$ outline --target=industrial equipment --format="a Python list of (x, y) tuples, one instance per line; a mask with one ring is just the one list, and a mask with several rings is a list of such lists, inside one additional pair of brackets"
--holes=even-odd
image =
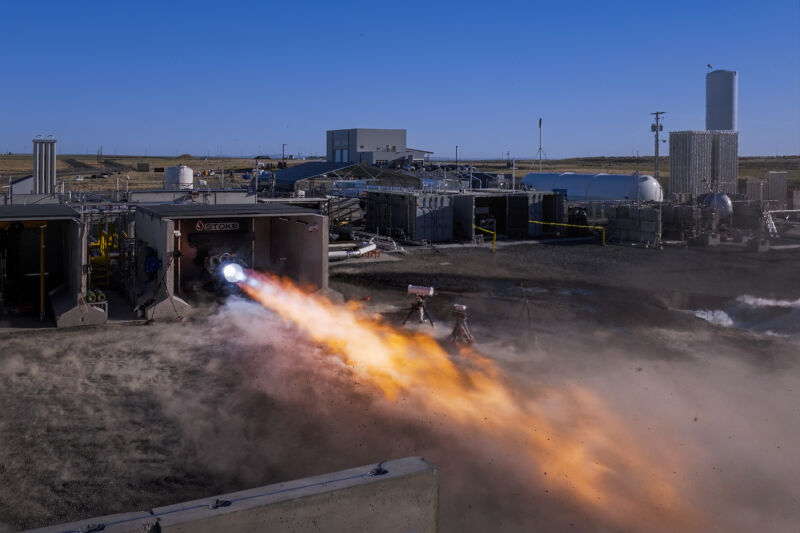
[(467, 325), (467, 306), (460, 304), (453, 304), (453, 316), (456, 320), (454, 328), (449, 338), (450, 342), (459, 347), (463, 347), (471, 345), (474, 343), (474, 339)]
[(402, 324), (405, 324), (412, 315), (416, 313), (418, 314), (419, 322), (421, 324), (428, 320), (433, 328), (434, 326), (434, 322), (425, 304), (425, 298), (433, 296), (435, 292), (433, 287), (423, 286), (419, 286), (410, 284), (407, 289), (409, 295), (415, 296), (415, 300), (412, 304), (410, 309)]

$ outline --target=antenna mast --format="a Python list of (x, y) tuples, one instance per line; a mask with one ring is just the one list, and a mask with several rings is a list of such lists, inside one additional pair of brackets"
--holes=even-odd
[(540, 117), (538, 122), (539, 128), (539, 146), (538, 151), (539, 167), (539, 171), (541, 174), (542, 170), (542, 152), (543, 154), (542, 147), (542, 118)]
[(651, 126), (651, 132), (655, 133), (655, 176), (656, 181), (660, 183), (659, 178), (659, 134), (663, 129), (663, 124), (660, 123), (661, 117), (666, 112), (656, 111), (658, 112), (649, 113), (655, 117), (655, 122)]

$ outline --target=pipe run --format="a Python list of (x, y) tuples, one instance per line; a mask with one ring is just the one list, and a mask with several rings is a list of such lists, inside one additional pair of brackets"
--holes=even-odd
[(360, 257), (365, 254), (373, 251), (377, 249), (377, 245), (374, 243), (367, 243), (363, 246), (355, 250), (341, 250), (329, 251), (328, 260), (334, 260)]

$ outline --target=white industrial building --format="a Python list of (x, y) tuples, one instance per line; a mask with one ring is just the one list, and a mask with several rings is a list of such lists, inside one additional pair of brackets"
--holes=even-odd
[(405, 163), (421, 163), (428, 159), (433, 152), (406, 147), (406, 129), (382, 129), (354, 128), (353, 129), (327, 130), (326, 149), (326, 156), (329, 163), (364, 163), (380, 166), (398, 162)]

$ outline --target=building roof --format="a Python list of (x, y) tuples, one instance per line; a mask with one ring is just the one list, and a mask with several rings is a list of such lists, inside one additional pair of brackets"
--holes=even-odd
[(10, 185), (13, 185), (22, 182), (26, 180), (33, 179), (33, 174), (22, 177), (12, 178), (11, 178), (9, 182)]
[(29, 204), (27, 205), (16, 205), (0, 206), (0, 220), (24, 221), (39, 220), (55, 220), (80, 219), (79, 213), (69, 206), (62, 204)]
[(136, 210), (151, 214), (160, 218), (177, 219), (202, 217), (206, 218), (221, 217), (236, 217), (294, 215), (313, 214), (320, 214), (312, 209), (276, 203), (257, 204), (221, 204), (213, 205), (191, 204), (163, 204), (140, 207)]
[(281, 170), (278, 170), (275, 174), (276, 186), (277, 188), (294, 190), (294, 185), (297, 181), (310, 178), (354, 166), (352, 163), (308, 162)]

